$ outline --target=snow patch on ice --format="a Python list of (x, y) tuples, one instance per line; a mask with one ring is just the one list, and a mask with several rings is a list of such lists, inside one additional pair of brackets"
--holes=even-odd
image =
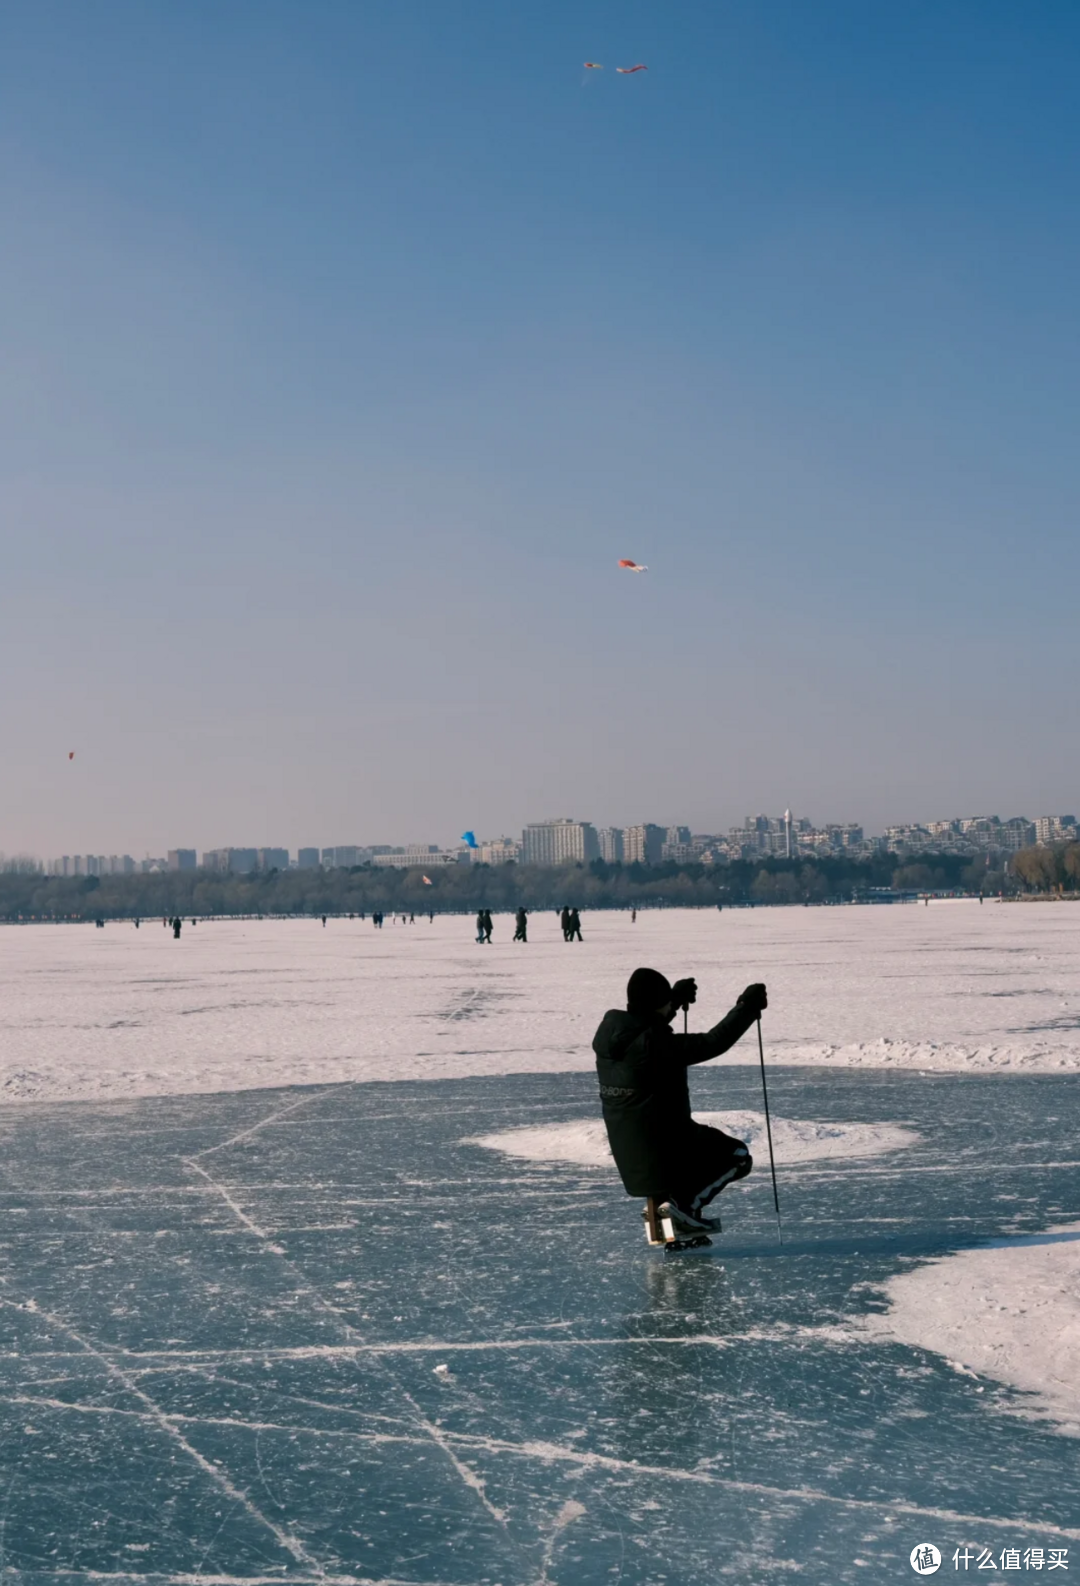
[(1064, 1051), (1043, 1041), (1006, 1044), (992, 1042), (980, 1045), (967, 1045), (948, 1042), (896, 1040), (881, 1036), (878, 1040), (839, 1045), (791, 1045), (776, 1054), (784, 1063), (879, 1068), (886, 1067), (941, 1072), (1051, 1072), (1063, 1069), (1073, 1070), (1079, 1065), (1076, 1051)]
[(999, 1240), (985, 1246), (952, 1254), (889, 1280), (882, 1288), (891, 1305), (886, 1314), (868, 1316), (863, 1323), (869, 1332), (940, 1354), (954, 1370), (1003, 1383), (1031, 1397), (1000, 1405), (1013, 1413), (1052, 1421), (1060, 1432), (1080, 1438), (1080, 1223), (1071, 1223), (1034, 1235)]
[[(911, 1146), (921, 1139), (917, 1132), (887, 1123), (840, 1123), (772, 1118), (772, 1135), (777, 1162), (787, 1165), (810, 1161), (868, 1157)], [(462, 1141), (528, 1160), (569, 1163), (580, 1166), (604, 1168), (613, 1165), (602, 1121), (577, 1120), (564, 1123), (527, 1126)], [(751, 1111), (697, 1114), (697, 1120), (748, 1142), (754, 1156), (767, 1153), (765, 1114)]]

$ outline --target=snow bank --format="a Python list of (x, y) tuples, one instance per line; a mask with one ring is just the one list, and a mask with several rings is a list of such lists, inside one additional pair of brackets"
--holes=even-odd
[(1014, 1413), (1047, 1419), (1068, 1435), (1080, 1437), (1080, 1222), (1035, 1235), (1002, 1240), (980, 1248), (956, 1253), (891, 1279), (883, 1288), (891, 1306), (887, 1314), (865, 1319), (868, 1331), (940, 1354), (956, 1369), (1005, 1384), (1031, 1397), (1001, 1405)]
[[(869, 1157), (910, 1146), (920, 1138), (916, 1132), (890, 1124), (836, 1123), (772, 1118), (773, 1144), (778, 1164), (788, 1165), (815, 1160)], [(463, 1141), (529, 1160), (570, 1163), (587, 1167), (612, 1167), (612, 1162), (602, 1121), (575, 1121), (566, 1123), (524, 1127)], [(767, 1152), (765, 1114), (749, 1111), (697, 1114), (698, 1121), (719, 1128), (748, 1142), (753, 1155), (764, 1159)]]

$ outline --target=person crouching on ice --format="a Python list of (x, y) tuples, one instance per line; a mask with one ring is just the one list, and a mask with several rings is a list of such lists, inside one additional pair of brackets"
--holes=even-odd
[(692, 1119), (687, 1068), (727, 1052), (753, 1025), (768, 1003), (765, 984), (748, 985), (729, 1014), (705, 1034), (677, 1034), (669, 1027), (676, 1011), (696, 1001), (697, 985), (691, 977), (672, 984), (654, 969), (638, 968), (627, 983), (627, 1010), (607, 1011), (593, 1040), (604, 1120), (613, 1157), (628, 1195), (655, 1199), (661, 1216), (670, 1218), (678, 1238), (718, 1231), (720, 1222), (703, 1217), (703, 1210), (726, 1185), (750, 1174), (753, 1160), (745, 1143)]

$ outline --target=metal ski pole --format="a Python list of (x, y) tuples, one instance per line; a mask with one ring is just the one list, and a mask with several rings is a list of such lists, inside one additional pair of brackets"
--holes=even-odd
[(771, 1174), (779, 1240), (782, 1245), (782, 1229), (778, 1195), (768, 1099), (767, 1092), (761, 1018), (760, 1013), (757, 1018), (757, 1029), (765, 1114), (769, 1149)]

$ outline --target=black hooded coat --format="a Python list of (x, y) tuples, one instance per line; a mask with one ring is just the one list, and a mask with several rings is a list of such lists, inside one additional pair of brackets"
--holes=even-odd
[(606, 1013), (593, 1040), (603, 1114), (612, 1153), (626, 1191), (629, 1195), (661, 1198), (677, 1194), (682, 1186), (697, 1188), (715, 1173), (716, 1163), (727, 1158), (729, 1149), (742, 1143), (692, 1119), (687, 1068), (727, 1052), (757, 1020), (756, 1008), (737, 1006), (706, 1034), (676, 1034), (659, 1014), (611, 1010)]

